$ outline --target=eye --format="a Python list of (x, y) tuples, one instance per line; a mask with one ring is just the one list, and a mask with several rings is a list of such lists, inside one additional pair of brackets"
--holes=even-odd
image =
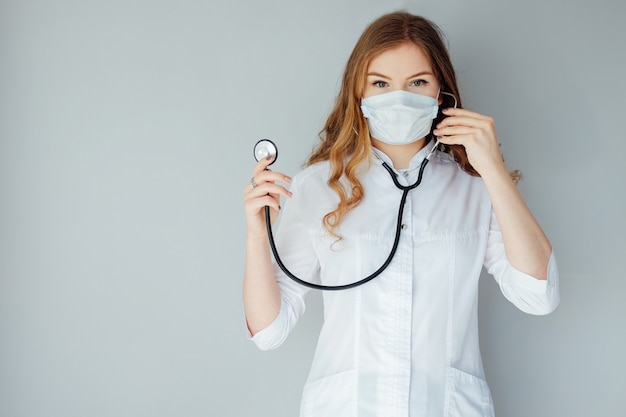
[(413, 80), (410, 84), (410, 86), (415, 87), (420, 87), (426, 85), (428, 82), (426, 80), (420, 79), (416, 79), (418, 80)]
[(373, 86), (381, 88), (384, 88), (388, 86), (388, 83), (384, 81), (378, 80), (372, 83)]

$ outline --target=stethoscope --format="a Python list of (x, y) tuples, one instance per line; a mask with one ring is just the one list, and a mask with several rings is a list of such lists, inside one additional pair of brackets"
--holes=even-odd
[[(272, 253), (278, 265), (285, 274), (294, 281), (302, 285), (313, 289), (334, 291), (350, 289), (364, 284), (372, 280), (378, 276), (388, 267), (396, 253), (399, 242), (402, 225), (402, 218), (408, 193), (419, 186), (422, 180), (424, 170), (432, 155), (438, 147), (439, 141), (437, 140), (427, 156), (423, 160), (420, 166), (417, 180), (412, 185), (404, 186), (398, 180), (398, 174), (384, 161), (374, 151), (374, 155), (382, 162), (382, 166), (387, 170), (391, 177), (395, 186), (403, 192), (399, 207), (394, 242), (391, 251), (381, 267), (370, 275), (358, 281), (343, 285), (325, 285), (317, 284), (302, 280), (289, 271), (282, 261), (278, 253), (274, 240), (270, 218), (270, 210), (269, 206), (265, 206), (265, 218), (268, 237)], [(277, 146), (270, 139), (262, 139), (255, 144), (253, 153), (257, 162), (264, 158), (272, 161), (267, 166), (272, 164), (276, 161), (278, 154)], [(448, 95), (454, 99), (454, 108), (457, 108), (458, 103), (456, 98), (453, 94), (442, 91), (438, 93)]]
[[(408, 193), (419, 186), (422, 180), (424, 170), (429, 161), (431, 156), (437, 148), (438, 140), (423, 160), (420, 166), (417, 180), (412, 185), (404, 186), (398, 180), (398, 174), (384, 161), (375, 153), (376, 157), (382, 161), (382, 166), (387, 170), (391, 177), (395, 186), (403, 192), (400, 203), (398, 213), (395, 236), (392, 248), (383, 265), (370, 275), (360, 280), (344, 285), (324, 285), (312, 283), (299, 278), (289, 271), (282, 261), (278, 253), (274, 239), (270, 217), (270, 210), (269, 206), (265, 206), (265, 218), (268, 237), (272, 253), (278, 265), (287, 276), (294, 281), (302, 285), (313, 289), (334, 291), (350, 289), (364, 284), (372, 280), (381, 274), (390, 264), (397, 250), (399, 242), (402, 224), (402, 218)], [(276, 161), (278, 154), (277, 146), (270, 139), (262, 139), (257, 142), (254, 147), (254, 156), (257, 161), (264, 159), (272, 160), (268, 165), (272, 164)]]

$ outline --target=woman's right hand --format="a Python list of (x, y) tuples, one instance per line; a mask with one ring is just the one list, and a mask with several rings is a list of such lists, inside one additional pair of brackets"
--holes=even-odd
[(254, 166), (252, 179), (244, 188), (244, 206), (248, 231), (249, 235), (267, 236), (265, 221), (265, 206), (269, 206), (271, 210), (270, 215), (272, 223), (275, 220), (280, 209), (280, 196), (290, 198), (292, 193), (282, 186), (275, 183), (280, 182), (287, 184), (291, 183), (291, 178), (279, 172), (272, 171), (266, 168), (273, 160), (263, 159)]

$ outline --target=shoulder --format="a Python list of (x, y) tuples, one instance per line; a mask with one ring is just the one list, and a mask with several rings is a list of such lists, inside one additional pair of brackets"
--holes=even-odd
[(321, 184), (327, 187), (327, 182), (330, 175), (331, 169), (329, 161), (322, 161), (306, 167), (294, 175), (292, 183), (294, 187), (300, 188), (305, 187), (309, 187)]
[(430, 160), (443, 169), (452, 173), (453, 172), (457, 174), (468, 178), (469, 179), (479, 179), (481, 178), (472, 175), (463, 170), (457, 161), (455, 161), (452, 155), (448, 153), (437, 151), (433, 155)]
[(431, 163), (436, 171), (436, 177), (441, 180), (448, 181), (449, 186), (453, 186), (453, 188), (462, 188), (477, 191), (486, 192), (486, 189), (483, 180), (480, 176), (474, 176), (463, 170), (450, 154), (442, 152), (436, 152), (431, 159)]
[(289, 211), (294, 209), (297, 211), (301, 221), (315, 225), (310, 227), (322, 227), (318, 220), (336, 207), (338, 200), (338, 196), (328, 185), (328, 180), (330, 173), (330, 163), (325, 161), (308, 166), (294, 175), (291, 182), (290, 189), (292, 196), (285, 204), (285, 208)]

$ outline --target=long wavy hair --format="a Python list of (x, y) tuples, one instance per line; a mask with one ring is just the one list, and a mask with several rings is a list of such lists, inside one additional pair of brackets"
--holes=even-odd
[[(364, 189), (358, 177), (358, 167), (371, 156), (370, 135), (367, 122), (363, 116), (360, 107), (365, 87), (367, 70), (370, 63), (379, 54), (407, 42), (413, 43), (421, 48), (429, 59), (435, 76), (440, 83), (441, 91), (453, 94), (458, 100), (458, 107), (462, 107), (455, 73), (441, 31), (434, 23), (422, 17), (403, 12), (395, 12), (379, 17), (366, 28), (357, 42), (348, 61), (343, 75), (341, 87), (331, 112), (319, 136), (321, 141), (313, 151), (306, 164), (311, 165), (321, 161), (330, 160), (331, 173), (328, 183), (329, 187), (337, 193), (340, 200), (336, 209), (326, 214), (323, 220), (324, 227), (332, 235), (340, 239), (337, 229), (347, 213), (361, 202), (364, 196)], [(464, 147), (460, 145), (446, 145), (441, 144), (439, 150), (450, 154), (463, 170), (474, 176), (479, 176), (478, 172), (470, 165)], [(443, 94), (444, 102), (440, 109), (453, 106), (452, 97)], [(444, 117), (440, 110), (432, 126), (436, 126)], [(429, 141), (432, 137), (432, 131), (428, 136)], [(345, 182), (340, 181), (343, 176)]]

